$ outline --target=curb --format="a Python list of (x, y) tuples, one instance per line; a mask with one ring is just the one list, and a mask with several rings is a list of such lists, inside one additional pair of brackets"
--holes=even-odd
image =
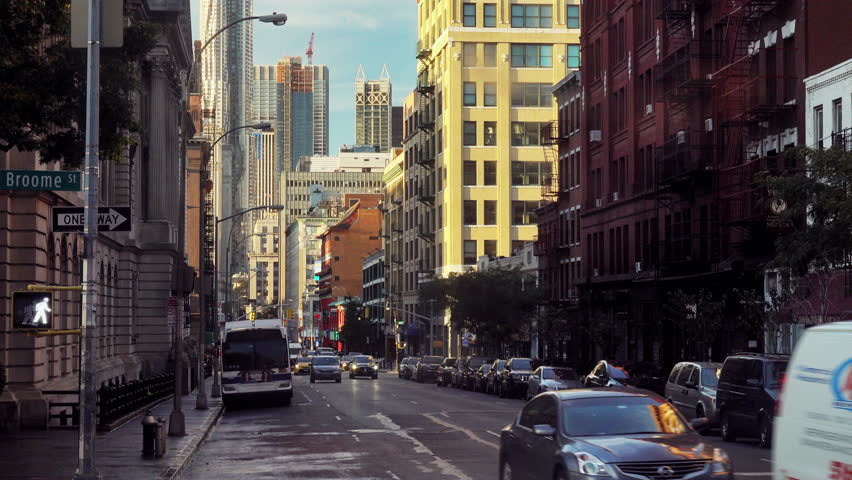
[(222, 415), (224, 410), (224, 404), (220, 402), (217, 406), (212, 408), (218, 409), (204, 422), (201, 434), (197, 435), (176, 457), (173, 463), (170, 465), (161, 473), (160, 478), (170, 480), (177, 479), (180, 475), (191, 462), (198, 450), (200, 446), (206, 439)]

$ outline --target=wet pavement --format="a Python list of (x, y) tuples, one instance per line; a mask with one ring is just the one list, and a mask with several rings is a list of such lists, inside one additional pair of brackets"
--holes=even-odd
[[(328, 383), (309, 384), (307, 377), (297, 377), (294, 401), (291, 407), (247, 405), (227, 410), (182, 476), (188, 480), (253, 478), (300, 479), (478, 480), (498, 478), (497, 459), (500, 429), (513, 421), (524, 402), (398, 379), (395, 373), (380, 374), (379, 380), (343, 378), (342, 384)], [(727, 450), (738, 472), (737, 479), (769, 480), (770, 452), (746, 443), (728, 444), (711, 435), (710, 442)]]

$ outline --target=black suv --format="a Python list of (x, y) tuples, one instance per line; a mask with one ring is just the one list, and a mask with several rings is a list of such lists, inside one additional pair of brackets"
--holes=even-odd
[(774, 414), (783, 378), (790, 356), (782, 355), (744, 353), (727, 357), (722, 368), (717, 388), (716, 404), (720, 422), (722, 439), (726, 441), (735, 441), (738, 434), (755, 435), (759, 438), (759, 445), (764, 448), (769, 448), (771, 444)]
[(525, 394), (529, 378), (532, 374), (532, 359), (528, 358), (512, 358), (507, 362), (500, 375), (500, 382), (498, 386), (498, 395), (503, 398), (521, 396)]
[(414, 378), (418, 383), (422, 383), (427, 380), (435, 380), (438, 376), (438, 370), (442, 362), (442, 358), (438, 356), (424, 356), (418, 364), (414, 368)]
[(484, 391), (488, 394), (498, 394), (502, 371), (506, 364), (507, 360), (498, 359), (493, 362), (491, 368), (486, 374), (484, 383), (485, 385)]
[(452, 383), (453, 373), (457, 365), (459, 359), (455, 357), (446, 357), (441, 364), (438, 371), (437, 384), (438, 387), (444, 387), (449, 385)]
[(469, 390), (473, 390), (475, 377), (475, 374), (480, 367), (484, 364), (490, 364), (496, 359), (482, 356), (468, 356), (465, 361), (462, 367), (459, 368), (459, 374), (461, 379), (459, 383), (462, 388)]

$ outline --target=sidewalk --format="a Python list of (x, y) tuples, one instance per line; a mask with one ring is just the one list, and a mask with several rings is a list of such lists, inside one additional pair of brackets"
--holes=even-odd
[[(164, 457), (156, 459), (148, 459), (141, 457), (142, 439), (141, 415), (111, 432), (97, 434), (96, 445), (96, 463), (98, 471), (104, 479), (118, 479), (122, 480), (176, 478), (189, 461), (217, 421), (223, 409), (221, 399), (208, 398), (209, 410), (195, 410), (195, 392), (183, 397), (183, 410), (186, 421), (186, 437), (167, 437), (167, 451)], [(70, 480), (76, 471), (78, 448), (78, 432), (65, 430), (23, 431), (12, 434), (0, 434), (0, 477), (7, 479)], [(169, 418), (174, 400), (170, 399), (153, 408), (153, 416)], [(208, 396), (212, 383), (212, 378), (207, 378)]]

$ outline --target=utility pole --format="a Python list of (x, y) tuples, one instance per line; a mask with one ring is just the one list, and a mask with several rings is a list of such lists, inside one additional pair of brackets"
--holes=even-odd
[(78, 480), (101, 479), (95, 468), (95, 446), (96, 410), (97, 406), (95, 369), (96, 345), (94, 340), (96, 335), (95, 278), (95, 248), (98, 232), (99, 136), (100, 47), (101, 35), (101, 0), (89, 0), (88, 17), (86, 134), (84, 185), (85, 196), (84, 213), (84, 254), (81, 331), (80, 410), (81, 415), (79, 433), (78, 466), (74, 479)]

